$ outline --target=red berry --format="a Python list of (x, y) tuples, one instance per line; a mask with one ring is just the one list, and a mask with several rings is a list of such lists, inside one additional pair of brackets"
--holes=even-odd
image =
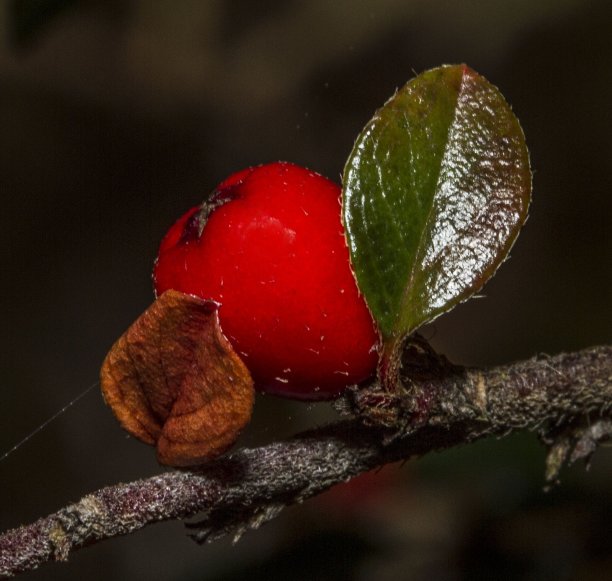
[(155, 290), (158, 295), (171, 288), (218, 302), (221, 328), (252, 373), (257, 388), (263, 391), (300, 399), (328, 399), (341, 393), (347, 386), (364, 381), (373, 375), (377, 361), (378, 334), (366, 305), (359, 293), (349, 265), (349, 257), (340, 216), (340, 187), (323, 176), (289, 163), (280, 162), (247, 169), (232, 175), (219, 185), (206, 204), (192, 209), (176, 222), (162, 241), (154, 271)]

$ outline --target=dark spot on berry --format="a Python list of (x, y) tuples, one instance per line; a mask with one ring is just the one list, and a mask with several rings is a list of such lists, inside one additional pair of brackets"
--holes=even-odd
[(201, 207), (194, 210), (185, 223), (182, 234), (178, 242), (179, 245), (185, 245), (197, 240), (201, 235), (206, 219), (202, 220), (203, 208)]
[(208, 212), (208, 216), (215, 209), (226, 203), (239, 197), (240, 189), (243, 182), (239, 180), (239, 182), (219, 188), (219, 187), (214, 190), (205, 204), (209, 207)]
[(242, 181), (222, 188), (215, 189), (207, 200), (189, 216), (186, 222), (180, 239), (178, 243), (180, 245), (188, 244), (199, 239), (209, 218), (213, 211), (230, 201), (236, 199), (239, 195), (239, 191)]

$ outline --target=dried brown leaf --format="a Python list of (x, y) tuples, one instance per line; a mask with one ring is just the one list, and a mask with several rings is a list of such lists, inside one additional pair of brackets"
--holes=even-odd
[(124, 429), (137, 438), (156, 447), (159, 463), (177, 467), (198, 465), (225, 452), (235, 441), (250, 419), (254, 401), (253, 383), (249, 372), (220, 329), (216, 303), (171, 290), (161, 295), (130, 327), (111, 348), (101, 368), (101, 387), (105, 399)]

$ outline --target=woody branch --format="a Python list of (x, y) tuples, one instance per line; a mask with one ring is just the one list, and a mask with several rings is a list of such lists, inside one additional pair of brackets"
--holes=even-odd
[(489, 436), (500, 436), (522, 429), (537, 431), (548, 447), (547, 480), (554, 480), (564, 462), (589, 457), (600, 441), (612, 434), (612, 346), (603, 346), (551, 357), (545, 356), (489, 369), (472, 369), (454, 366), (434, 353), (418, 338), (404, 349), (402, 381), (394, 394), (375, 384), (363, 390), (352, 392), (337, 405), (351, 417), (335, 424), (305, 432), (288, 440), (253, 449), (240, 449), (196, 471), (167, 473), (126, 484), (117, 484), (85, 496), (81, 500), (35, 522), (0, 534), (0, 577), (10, 577), (35, 568), (46, 562), (66, 560), (72, 551), (108, 538), (129, 534), (155, 522), (199, 516), (198, 522), (187, 525), (198, 542), (211, 541), (228, 534), (236, 536), (275, 517), (282, 508), (309, 498), (351, 477), (385, 464), (456, 446)]

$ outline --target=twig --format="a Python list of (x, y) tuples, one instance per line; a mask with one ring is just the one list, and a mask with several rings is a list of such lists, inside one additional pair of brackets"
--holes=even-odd
[[(460, 368), (450, 365), (417, 342), (407, 346), (403, 364), (403, 384), (398, 393), (383, 392), (377, 385), (350, 394), (339, 407), (356, 415), (350, 419), (305, 433), (286, 441), (252, 449), (241, 449), (208, 465), (199, 471), (165, 473), (148, 479), (107, 487), (84, 497), (77, 502), (31, 524), (11, 530), (0, 536), (0, 576), (7, 577), (35, 568), (46, 562), (66, 560), (71, 551), (104, 539), (129, 534), (155, 522), (199, 516), (199, 522), (192, 526), (197, 541), (210, 541), (231, 533), (236, 537), (276, 516), (283, 507), (302, 501), (360, 473), (387, 463), (462, 444), (490, 435), (504, 435), (520, 429), (541, 430), (556, 456), (560, 437), (567, 443), (568, 433), (576, 433), (575, 441), (591, 454), (596, 444), (610, 434), (612, 402), (612, 346), (599, 347), (553, 357), (537, 357), (520, 363), (484, 370)], [(557, 460), (556, 471), (570, 454), (571, 450)], [(570, 458), (580, 457), (580, 451), (576, 448)], [(581, 421), (589, 417), (588, 430)]]

